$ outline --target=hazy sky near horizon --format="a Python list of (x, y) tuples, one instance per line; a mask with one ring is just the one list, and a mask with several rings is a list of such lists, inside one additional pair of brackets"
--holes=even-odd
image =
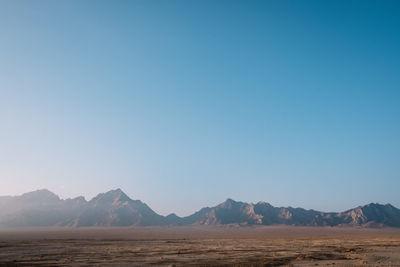
[(0, 1), (0, 195), (14, 195), (41, 188), (48, 188), (64, 198), (82, 195), (89, 199), (99, 192), (121, 187), (131, 198), (142, 200), (157, 212), (165, 215), (171, 212), (186, 216), (204, 206), (213, 206), (229, 198), (250, 202), (265, 201), (277, 206), (298, 206), (328, 211), (339, 211), (370, 202), (391, 203), (400, 208), (400, 1), (149, 1)]

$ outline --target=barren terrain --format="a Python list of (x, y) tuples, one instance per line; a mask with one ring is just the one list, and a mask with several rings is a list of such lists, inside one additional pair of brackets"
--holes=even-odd
[(203, 266), (356, 266), (400, 266), (400, 229), (387, 228), (381, 229), (325, 227), (258, 226), (252, 227), (226, 226), (198, 227), (143, 227), (121, 228), (36, 228), (6, 229), (0, 230), (0, 266), (21, 266), (44, 265), (72, 266), (85, 265), (105, 266), (116, 265), (120, 266), (135, 265), (178, 266), (182, 265)]

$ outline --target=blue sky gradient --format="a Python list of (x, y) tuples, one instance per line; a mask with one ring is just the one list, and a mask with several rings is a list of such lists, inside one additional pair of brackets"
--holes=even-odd
[(83, 195), (90, 199), (97, 193), (120, 187), (134, 199), (140, 199), (161, 214), (187, 215), (204, 206), (212, 206), (229, 198), (252, 202), (262, 200), (278, 206), (298, 206), (328, 211), (339, 211), (370, 202), (391, 203), (400, 208), (400, 167), (400, 1), (216, 1), (1, 1), (0, 9), (0, 195), (18, 194), (40, 188), (47, 188), (64, 197)]

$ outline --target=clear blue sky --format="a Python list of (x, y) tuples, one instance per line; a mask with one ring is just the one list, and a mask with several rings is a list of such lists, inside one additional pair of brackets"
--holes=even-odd
[(142, 200), (161, 214), (175, 213), (186, 216), (204, 206), (213, 206), (229, 198), (251, 202), (262, 200), (278, 206), (297, 206), (329, 211), (339, 211), (370, 202), (391, 203), (400, 208), (400, 1), (142, 1), (0, 1), (0, 195), (14, 195), (41, 188), (47, 188), (65, 198), (83, 195), (89, 199), (99, 192), (120, 188), (133, 198)]

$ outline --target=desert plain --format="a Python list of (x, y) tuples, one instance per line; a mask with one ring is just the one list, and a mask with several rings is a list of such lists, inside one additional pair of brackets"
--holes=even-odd
[(0, 266), (157, 266), (400, 266), (400, 229), (392, 228), (377, 229), (348, 227), (305, 227), (283, 226), (228, 226), (151, 227), (61, 228), (17, 228), (0, 230)]

